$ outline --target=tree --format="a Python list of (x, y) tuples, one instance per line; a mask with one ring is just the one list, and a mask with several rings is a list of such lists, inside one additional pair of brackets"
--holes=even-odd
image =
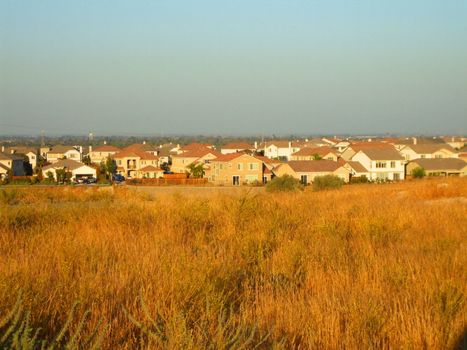
[(160, 166), (160, 168), (166, 172), (170, 171), (170, 168), (168, 163), (167, 162), (163, 162)]
[(193, 163), (188, 166), (191, 176), (195, 178), (201, 178), (203, 177), (205, 173), (204, 168), (204, 164), (202, 163)]
[(60, 185), (60, 183), (65, 183), (66, 179), (66, 173), (67, 173), (65, 168), (59, 168), (61, 169), (56, 169), (55, 174), (56, 172), (57, 181)]
[(300, 182), (299, 180), (289, 175), (284, 175), (282, 176), (273, 178), (270, 182), (267, 183), (266, 188), (267, 192), (292, 192), (300, 190), (303, 190), (304, 186)]
[(315, 153), (313, 156), (313, 160), (322, 160), (322, 158), (319, 154)]
[(426, 176), (426, 173), (424, 168), (422, 167), (417, 167), (412, 170), (412, 176), (415, 178), (422, 178)]
[(86, 165), (89, 165), (87, 166), (91, 165), (91, 159), (89, 155), (88, 153), (88, 155), (84, 155), (82, 158), (82, 162)]
[(105, 170), (106, 176), (109, 180), (111, 178), (113, 174), (115, 174), (117, 167), (115, 161), (109, 156), (108, 156), (105, 162)]

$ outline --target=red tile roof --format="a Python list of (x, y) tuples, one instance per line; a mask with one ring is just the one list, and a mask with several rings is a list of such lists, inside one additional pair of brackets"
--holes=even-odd
[(221, 149), (240, 150), (247, 150), (255, 148), (251, 145), (247, 143), (241, 142), (233, 142), (222, 146)]
[(324, 156), (330, 153), (336, 154), (335, 150), (330, 147), (326, 146), (321, 146), (323, 147), (313, 147), (315, 148), (307, 147), (303, 148), (296, 152), (291, 155), (296, 156), (313, 156), (317, 154), (320, 156)]
[(120, 152), (121, 150), (120, 148), (110, 145), (103, 145), (92, 149), (93, 152)]
[(149, 165), (150, 166), (146, 166), (140, 169), (140, 171), (145, 172), (152, 172), (156, 171), (159, 172), (163, 171), (162, 169)]
[(296, 172), (332, 172), (341, 167), (341, 166), (338, 162), (330, 160), (320, 160), (314, 161), (316, 160), (309, 161), (305, 160), (303, 161), (289, 161), (287, 164)]

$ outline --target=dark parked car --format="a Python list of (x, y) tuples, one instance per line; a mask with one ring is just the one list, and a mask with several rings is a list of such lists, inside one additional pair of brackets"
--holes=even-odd
[(117, 182), (121, 182), (125, 181), (125, 177), (123, 175), (119, 174), (114, 174), (112, 178), (113, 178), (113, 181)]

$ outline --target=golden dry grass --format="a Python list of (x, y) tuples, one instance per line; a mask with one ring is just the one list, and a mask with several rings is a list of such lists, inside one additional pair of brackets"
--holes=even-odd
[[(83, 334), (91, 331), (101, 318), (105, 325), (104, 349), (165, 348), (169, 349), (250, 348), (260, 343), (259, 348), (342, 349), (367, 348), (442, 349), (452, 347), (466, 326), (467, 206), (467, 179), (415, 181), (390, 185), (354, 185), (335, 191), (276, 194), (243, 192), (237, 195), (213, 194), (208, 197), (173, 195), (154, 196), (118, 189), (113, 192), (78, 189), (25, 189), (1, 196), (0, 213), (0, 312), (4, 313), (13, 305), (21, 289), (26, 307), (31, 310), (33, 326), (42, 327), (44, 337), (55, 333), (65, 321), (71, 306), (77, 299), (92, 313)], [(140, 327), (131, 322), (128, 313), (141, 323)]]

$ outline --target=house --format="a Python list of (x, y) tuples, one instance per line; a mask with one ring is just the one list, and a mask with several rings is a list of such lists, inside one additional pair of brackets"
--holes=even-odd
[(0, 153), (0, 164), (1, 166), (0, 173), (3, 178), (7, 176), (10, 171), (12, 176), (23, 176), (27, 175), (27, 161), (25, 161), (24, 156), (15, 154)]
[(71, 159), (61, 159), (53, 163), (42, 168), (42, 174), (44, 178), (48, 177), (48, 173), (51, 172), (55, 180), (57, 180), (57, 176), (56, 171), (59, 169), (65, 169), (66, 171), (71, 173), (71, 180), (76, 181), (80, 178), (91, 178), (89, 177), (97, 178), (96, 169)]
[(405, 160), (410, 160), (424, 158), (458, 158), (458, 153), (450, 145), (446, 144), (438, 144), (435, 143), (431, 144), (417, 144), (407, 145), (401, 148), (399, 152), (403, 156)]
[(262, 160), (245, 153), (228, 153), (220, 156), (210, 161), (210, 169), (206, 174), (210, 182), (212, 182), (217, 185), (235, 185), (259, 183), (266, 183), (270, 177), (271, 171), (268, 169), (269, 176), (263, 177), (266, 168)]
[[(127, 178), (142, 178), (148, 174), (153, 174), (158, 172), (158, 170), (152, 170), (153, 168), (157, 169), (159, 168), (159, 158), (152, 153), (152, 151), (147, 152), (143, 151), (142, 152), (140, 147), (139, 150), (134, 150), (134, 151), (125, 149), (113, 155), (113, 158), (116, 164), (117, 168), (116, 172), (122, 175)], [(148, 168), (143, 171), (143, 169), (148, 166), (154, 167)], [(135, 147), (134, 149), (139, 149)]]
[(369, 171), (369, 180), (393, 180), (395, 181), (404, 179), (405, 171), (405, 162), (403, 157), (392, 147), (390, 148), (376, 148), (362, 149), (352, 156), (351, 160), (359, 162), (363, 167)]
[(68, 146), (58, 145), (51, 147), (48, 152), (47, 150), (46, 156), (46, 160), (50, 163), (54, 163), (62, 159), (69, 159), (80, 162), (81, 160), (81, 154), (82, 152), (76, 148), (72, 146)]
[(451, 136), (450, 138), (449, 136), (443, 138), (444, 141), (453, 148), (456, 149), (460, 149), (464, 147), (467, 143), (467, 138), (465, 137), (455, 137)]
[(415, 168), (423, 168), (427, 176), (467, 176), (467, 162), (461, 159), (457, 158), (424, 158), (422, 159), (416, 159), (409, 162), (406, 167), (407, 175), (411, 175)]
[(350, 171), (350, 177), (352, 178), (357, 177), (361, 177), (359, 178), (366, 177), (368, 180), (370, 177), (370, 173), (360, 162), (356, 161), (344, 161), (342, 165)]
[(350, 176), (350, 171), (342, 165), (335, 161), (329, 160), (319, 160), (315, 161), (299, 160), (291, 161), (278, 165), (273, 171), (276, 176), (290, 175), (299, 180), (303, 184), (309, 184), (313, 182), (315, 178), (319, 176), (332, 175), (337, 176), (346, 182), (349, 182)]
[(11, 154), (23, 155), (26, 156), (31, 167), (31, 170), (35, 169), (37, 165), (38, 154), (37, 149), (31, 148), (33, 147), (13, 146), (15, 147), (2, 147), (2, 152), (6, 153)]
[(179, 153), (177, 152), (180, 148), (179, 144), (175, 145), (171, 143), (167, 143), (169, 144), (164, 144), (159, 146), (157, 150), (157, 155), (159, 158), (159, 163), (160, 165), (166, 163), (164, 164), (170, 165), (172, 160), (172, 156)]
[(323, 146), (321, 147), (305, 147), (296, 152), (291, 155), (291, 160), (310, 160), (325, 159), (330, 160), (337, 161), (338, 157), (337, 152), (332, 148), (328, 146)]
[(149, 144), (144, 141), (142, 144), (133, 144), (128, 146), (123, 149), (123, 151), (135, 152), (152, 154), (154, 156), (158, 156), (158, 147)]
[(298, 151), (306, 145), (302, 142), (298, 141), (294, 142), (290, 141), (283, 141), (278, 140), (274, 141), (268, 141), (260, 144), (260, 150), (264, 151), (264, 156), (271, 159), (290, 160), (292, 154)]
[(366, 149), (386, 149), (395, 150), (395, 149), (394, 145), (385, 142), (373, 141), (361, 141), (359, 142), (354, 142), (349, 145), (341, 154), (341, 158), (342, 158), (347, 161), (351, 160), (352, 158), (358, 151)]
[(189, 171), (189, 166), (193, 163), (202, 163), (206, 165), (210, 163), (210, 161), (220, 156), (221, 154), (211, 149), (207, 148), (200, 148), (189, 151), (183, 151), (182, 153), (178, 154), (172, 156), (172, 160), (171, 171), (175, 173), (184, 173)]
[(140, 169), (140, 171), (139, 171), (142, 178), (163, 178), (164, 174), (164, 170), (163, 170), (152, 165), (148, 165)]
[(330, 146), (340, 153), (346, 148), (350, 145), (350, 142), (346, 140), (342, 140), (337, 138), (338, 137), (331, 138), (327, 138), (323, 137), (322, 140), (322, 141), (326, 142)]
[(99, 146), (93, 149), (93, 147), (89, 145), (89, 152), (88, 154), (92, 163), (97, 164), (101, 164), (99, 163), (104, 162), (110, 157), (111, 157), (122, 150), (121, 149), (117, 147), (110, 145), (104, 144), (106, 145)]
[(192, 143), (181, 147), (179, 147), (178, 152), (179, 154), (188, 152), (201, 150), (205, 150), (207, 149), (212, 151), (216, 149), (215, 148), (214, 145), (208, 144), (196, 143)]
[(241, 152), (248, 151), (252, 152), (255, 148), (251, 145), (247, 143), (243, 142), (232, 142), (234, 143), (229, 143), (221, 147), (221, 148), (220, 152), (223, 154), (227, 154)]

